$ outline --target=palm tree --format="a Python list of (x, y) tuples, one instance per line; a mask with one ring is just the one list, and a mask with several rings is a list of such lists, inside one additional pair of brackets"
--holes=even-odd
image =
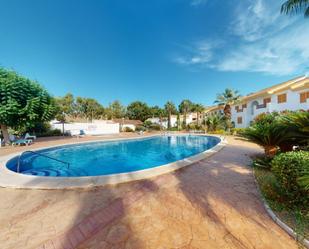
[(189, 100), (185, 99), (187, 100), (183, 100), (180, 104), (179, 106), (179, 110), (183, 115), (183, 126), (186, 127), (186, 121), (187, 113), (191, 111), (193, 106), (193, 103)]
[(215, 131), (222, 127), (224, 122), (223, 117), (222, 115), (218, 114), (214, 114), (207, 116), (207, 118), (205, 120), (205, 124), (206, 124), (209, 131)]
[(309, 17), (309, 0), (289, 0), (285, 2), (284, 3), (281, 7), (281, 13), (289, 14), (303, 12), (305, 17)]
[(167, 103), (166, 101), (165, 107), (164, 105), (165, 110), (168, 114), (168, 129), (171, 128), (171, 115), (177, 112), (176, 108), (173, 102), (169, 101)]
[(217, 97), (214, 103), (218, 104), (219, 105), (224, 105), (224, 113), (227, 119), (230, 119), (231, 117), (231, 105), (236, 104), (239, 100), (241, 96), (237, 90), (229, 89), (228, 88), (222, 93), (217, 95)]
[(309, 112), (307, 111), (299, 111), (297, 112), (293, 112), (282, 116), (282, 120), (281, 122), (292, 132), (294, 132), (294, 136), (298, 141), (302, 143), (309, 144)]
[(196, 104), (193, 106), (193, 110), (196, 112), (197, 116), (197, 125), (201, 124), (200, 123), (200, 121), (199, 117), (201, 113), (205, 110), (204, 106), (201, 104)]

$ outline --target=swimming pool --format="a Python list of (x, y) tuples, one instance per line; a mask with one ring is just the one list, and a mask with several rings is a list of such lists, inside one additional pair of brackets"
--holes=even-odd
[[(8, 169), (25, 175), (58, 177), (75, 177), (100, 176), (123, 173), (138, 171), (153, 168), (180, 160), (198, 154), (211, 148), (218, 144), (220, 140), (218, 137), (206, 136), (182, 135), (180, 136), (158, 136), (140, 139), (96, 142), (68, 145), (56, 147), (35, 151), (45, 156), (31, 153), (25, 153), (20, 157), (19, 170), (17, 170), (18, 160), (19, 156), (15, 157), (8, 161), (6, 165)], [(69, 163), (69, 165), (59, 161), (53, 160), (54, 159), (60, 160)]]

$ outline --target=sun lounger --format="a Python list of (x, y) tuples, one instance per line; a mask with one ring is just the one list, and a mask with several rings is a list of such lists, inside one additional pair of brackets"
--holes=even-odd
[(28, 146), (28, 145), (32, 144), (32, 140), (30, 139), (19, 139), (12, 142), (13, 147), (14, 146), (17, 145), (19, 146), (24, 145)]

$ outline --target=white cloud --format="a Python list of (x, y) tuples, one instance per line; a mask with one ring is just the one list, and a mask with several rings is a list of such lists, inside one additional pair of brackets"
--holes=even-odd
[(309, 61), (309, 26), (303, 18), (294, 18), (280, 15), (280, 7), (281, 1), (277, 0), (272, 1), (262, 0), (244, 0), (237, 6), (233, 12), (234, 19), (229, 25), (226, 39), (233, 42), (221, 43), (200, 41), (202, 42), (192, 44), (192, 51), (184, 56), (178, 56), (175, 62), (186, 65), (197, 65), (204, 66), (222, 71), (237, 71), (258, 72), (277, 75), (284, 75), (298, 73), (302, 73), (308, 69)]
[(185, 65), (191, 65), (204, 64), (211, 61), (213, 58), (213, 50), (219, 46), (221, 42), (217, 41), (201, 41), (193, 44), (193, 46), (185, 46), (186, 50), (185, 52), (186, 54), (187, 55), (177, 56), (172, 60), (177, 63)]

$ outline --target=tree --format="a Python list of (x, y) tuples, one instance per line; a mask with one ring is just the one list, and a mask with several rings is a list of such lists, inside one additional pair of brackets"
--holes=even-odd
[(105, 111), (103, 106), (94, 99), (90, 98), (77, 97), (76, 102), (77, 109), (80, 116), (90, 120), (91, 123), (94, 118), (102, 118), (104, 115)]
[(108, 119), (122, 118), (125, 117), (126, 112), (126, 108), (122, 105), (120, 101), (116, 100), (114, 102), (110, 103), (107, 109), (106, 108), (106, 112)]
[(204, 112), (205, 109), (203, 105), (201, 104), (195, 104), (193, 107), (193, 111), (195, 111), (197, 115), (197, 125), (201, 124), (200, 123), (200, 119), (199, 118), (200, 114)]
[(187, 113), (188, 113), (192, 110), (193, 104), (191, 101), (186, 99), (187, 100), (183, 100), (180, 104), (179, 106), (179, 110), (183, 115), (183, 126), (186, 127), (186, 123)]
[(54, 116), (56, 111), (54, 99), (49, 95), (47, 91), (40, 86), (37, 82), (28, 79), (20, 75), (15, 72), (0, 68), (0, 120), (1, 130), (4, 138), (4, 142), (7, 143), (10, 141), (8, 131), (8, 127), (16, 128), (31, 127), (37, 123), (51, 120)]
[(238, 92), (237, 90), (228, 89), (224, 89), (226, 90), (222, 93), (217, 95), (216, 99), (214, 103), (218, 104), (219, 105), (224, 105), (224, 113), (227, 119), (230, 119), (231, 117), (231, 105), (236, 104), (239, 100), (241, 96)]
[(207, 116), (205, 120), (205, 123), (209, 131), (215, 131), (219, 129), (220, 128), (222, 128), (224, 123), (223, 116), (219, 114), (214, 114)]
[(67, 116), (75, 116), (76, 114), (76, 106), (74, 97), (71, 93), (67, 93), (64, 97), (61, 97), (55, 98), (56, 105), (57, 109), (56, 114), (56, 119), (60, 121), (65, 122)]
[(171, 128), (171, 115), (177, 113), (177, 110), (173, 102), (169, 101), (167, 103), (166, 101), (165, 107), (164, 105), (165, 110), (168, 115), (168, 128)]
[(151, 117), (151, 111), (147, 104), (143, 102), (139, 101), (134, 101), (136, 102), (133, 102), (127, 106), (127, 117), (128, 115), (129, 119), (140, 120), (143, 122), (150, 117)]
[(162, 125), (163, 117), (166, 115), (165, 110), (156, 105), (156, 106), (151, 107), (150, 110), (150, 115), (153, 117), (159, 117), (160, 125), (161, 127)]
[(309, 0), (289, 0), (285, 2), (284, 3), (281, 7), (281, 13), (290, 14), (296, 14), (304, 12), (304, 16), (307, 17), (309, 17)]

